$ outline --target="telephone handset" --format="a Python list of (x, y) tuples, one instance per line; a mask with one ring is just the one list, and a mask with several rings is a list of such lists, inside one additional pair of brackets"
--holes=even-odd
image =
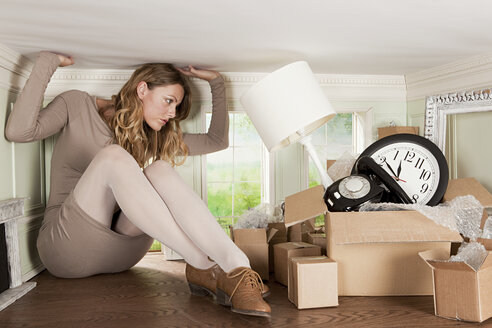
[(333, 212), (350, 211), (356, 211), (363, 204), (367, 202), (381, 202), (412, 203), (411, 199), (392, 177), (383, 169), (369, 156), (362, 156), (355, 163), (352, 175), (338, 180), (328, 187), (324, 195), (324, 199), (329, 211)]

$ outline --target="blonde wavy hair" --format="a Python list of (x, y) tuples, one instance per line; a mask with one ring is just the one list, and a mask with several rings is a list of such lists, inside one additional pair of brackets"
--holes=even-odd
[[(100, 111), (101, 116), (107, 120), (109, 125), (114, 132), (113, 140), (130, 153), (142, 168), (148, 165), (150, 161), (164, 160), (174, 166), (183, 164), (188, 154), (188, 149), (183, 140), (183, 134), (179, 123), (189, 116), (191, 105), (191, 91), (187, 79), (174, 67), (170, 64), (152, 63), (139, 67), (125, 84), (117, 95), (112, 97), (113, 101), (115, 114), (110, 118), (105, 115), (104, 111)], [(167, 122), (160, 131), (155, 131), (144, 121), (143, 112), (143, 104), (137, 94), (137, 86), (140, 81), (145, 81), (150, 90), (156, 87), (177, 84), (181, 85), (184, 90), (184, 98), (176, 109), (176, 116)]]

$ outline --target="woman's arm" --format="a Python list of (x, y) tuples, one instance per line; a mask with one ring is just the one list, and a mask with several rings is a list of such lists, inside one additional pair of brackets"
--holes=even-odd
[(194, 76), (208, 81), (211, 87), (212, 97), (212, 115), (209, 129), (207, 133), (197, 134), (184, 134), (184, 142), (188, 147), (190, 156), (211, 153), (228, 148), (229, 142), (228, 136), (229, 130), (229, 118), (226, 106), (226, 97), (224, 81), (218, 72), (203, 70), (196, 70), (192, 67), (187, 71), (179, 70), (189, 76)]
[(65, 102), (62, 97), (57, 97), (43, 110), (41, 110), (44, 94), (50, 79), (58, 66), (66, 66), (73, 63), (71, 58), (43, 51), (38, 56), (30, 76), (17, 100), (9, 117), (5, 131), (5, 135), (8, 140), (15, 142), (28, 142), (42, 139), (54, 134), (63, 128), (67, 121), (67, 107)]

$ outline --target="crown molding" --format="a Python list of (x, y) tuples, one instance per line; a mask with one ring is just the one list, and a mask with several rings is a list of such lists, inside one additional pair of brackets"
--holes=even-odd
[[(406, 101), (406, 88), (404, 76), (388, 75), (353, 75), (331, 74), (314, 74), (324, 92), (330, 100), (335, 101)], [(264, 78), (267, 74), (261, 73), (225, 72), (221, 73), (226, 83), (227, 93), (229, 98), (237, 101), (250, 87)]]
[[(330, 100), (343, 101), (406, 101), (406, 95), (405, 76), (351, 75), (314, 74)], [(46, 93), (47, 99), (54, 98), (57, 94), (70, 89), (79, 89), (100, 97), (108, 97), (116, 93), (131, 76), (132, 70), (77, 70), (65, 68), (57, 70), (48, 86)], [(222, 73), (225, 83), (227, 95), (229, 99), (238, 101), (249, 88), (268, 74), (262, 73), (226, 72)], [(193, 94), (193, 98), (198, 101), (211, 101), (210, 87), (207, 82), (192, 77), (191, 81)]]
[(422, 99), (432, 95), (447, 93), (458, 92), (464, 90), (486, 88), (492, 86), (492, 54), (482, 54), (484, 55), (475, 56), (436, 67), (429, 69), (405, 75), (407, 90), (407, 100), (411, 100)]
[(15, 93), (19, 93), (26, 81), (32, 68), (33, 64), (30, 60), (11, 49), (1, 44), (0, 45), (0, 87)]

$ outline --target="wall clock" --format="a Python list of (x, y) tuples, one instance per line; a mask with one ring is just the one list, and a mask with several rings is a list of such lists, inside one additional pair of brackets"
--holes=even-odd
[[(413, 203), (435, 206), (440, 203), (446, 191), (449, 177), (448, 166), (444, 155), (438, 147), (431, 141), (421, 136), (410, 134), (396, 134), (381, 139), (375, 142), (365, 149), (360, 156), (369, 156), (395, 180), (411, 199)], [(351, 171), (355, 174), (355, 166)]]

